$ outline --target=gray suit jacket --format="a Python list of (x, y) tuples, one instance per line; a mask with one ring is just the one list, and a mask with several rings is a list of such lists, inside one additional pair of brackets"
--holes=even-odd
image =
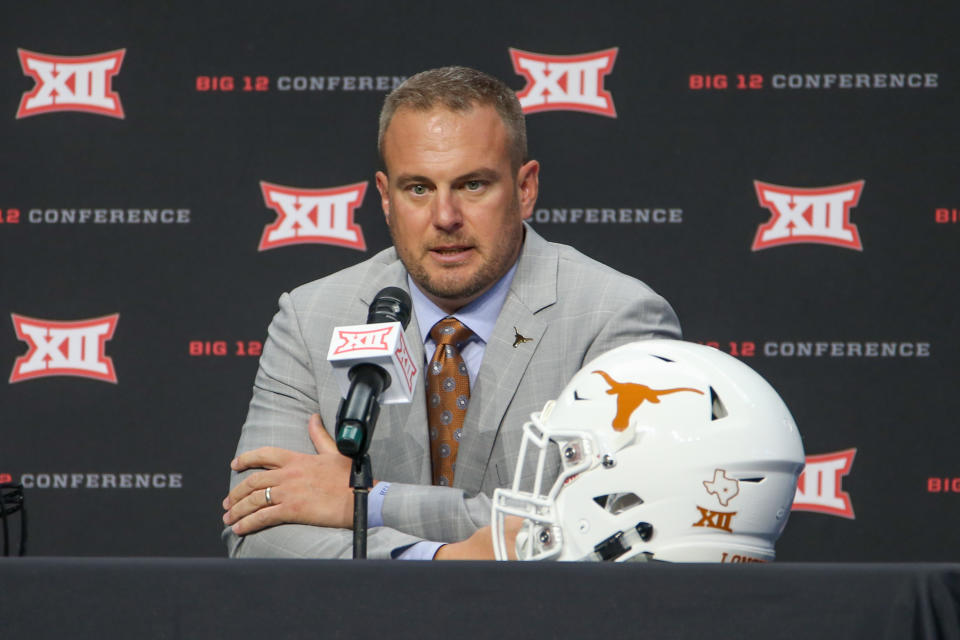
[[(450, 542), (462, 540), (489, 522), (492, 491), (512, 483), (524, 422), (559, 392), (585, 363), (614, 347), (639, 339), (655, 337), (680, 338), (677, 316), (665, 300), (641, 282), (590, 259), (570, 247), (547, 242), (529, 227), (514, 280), (486, 349), (465, 421), (453, 487), (432, 487), (425, 401), (421, 375), (413, 404), (383, 406), (370, 448), (374, 478), (392, 482), (383, 504), (384, 526), (369, 531), (368, 557), (389, 558), (392, 551), (423, 540)], [(311, 413), (318, 412), (332, 435), (341, 394), (325, 357), (334, 326), (363, 323), (374, 295), (388, 285), (407, 289), (406, 270), (391, 247), (360, 264), (298, 288), (280, 298), (280, 309), (270, 325), (237, 453), (266, 445), (315, 454), (306, 426)], [(227, 528), (223, 533), (230, 555), (246, 557), (351, 557), (352, 534), (349, 530), (285, 524), (239, 538)], [(405, 332), (414, 361), (425, 364), (424, 349), (414, 317)], [(531, 341), (514, 346), (515, 328)], [(245, 476), (232, 473), (231, 488)]]

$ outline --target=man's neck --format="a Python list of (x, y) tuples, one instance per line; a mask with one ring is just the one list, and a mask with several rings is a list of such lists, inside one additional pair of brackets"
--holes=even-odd
[(451, 311), (437, 305), (416, 286), (409, 274), (407, 277), (411, 292), (413, 305), (422, 338), (426, 342), (431, 326), (447, 315), (453, 315), (469, 326), (480, 339), (486, 342), (492, 334), (493, 328), (508, 295), (519, 263), (515, 262), (512, 268), (482, 295), (468, 304)]

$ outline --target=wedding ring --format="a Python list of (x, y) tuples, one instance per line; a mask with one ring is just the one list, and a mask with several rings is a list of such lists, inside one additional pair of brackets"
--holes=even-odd
[(272, 505), (271, 491), (272, 487), (268, 487), (265, 492), (265, 496), (266, 502), (268, 505)]

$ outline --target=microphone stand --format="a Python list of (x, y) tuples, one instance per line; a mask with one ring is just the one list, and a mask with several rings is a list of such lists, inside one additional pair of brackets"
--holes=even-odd
[[(354, 494), (353, 534), (353, 559), (366, 559), (368, 494), (373, 482), (372, 465), (367, 452), (380, 411), (379, 400), (380, 394), (391, 385), (390, 375), (382, 367), (369, 363), (359, 363), (349, 370), (350, 388), (338, 411), (336, 433), (337, 446), (340, 453), (353, 459), (349, 484)], [(406, 291), (397, 287), (386, 287), (376, 295), (368, 310), (367, 323), (399, 322), (403, 330), (410, 321), (411, 300)]]
[(375, 365), (362, 363), (352, 368), (350, 374), (352, 385), (350, 392), (341, 404), (338, 414), (337, 447), (342, 454), (352, 458), (352, 464), (349, 485), (353, 490), (354, 498), (353, 529), (353, 559), (366, 559), (368, 525), (367, 521), (368, 495), (373, 483), (372, 465), (367, 451), (379, 414), (379, 395), (390, 383), (389, 375), (381, 368)]
[(367, 524), (368, 497), (369, 491), (372, 486), (372, 469), (369, 455), (364, 454), (353, 459), (350, 477), (350, 486), (353, 490), (354, 496), (353, 531), (353, 559), (366, 559), (368, 525)]

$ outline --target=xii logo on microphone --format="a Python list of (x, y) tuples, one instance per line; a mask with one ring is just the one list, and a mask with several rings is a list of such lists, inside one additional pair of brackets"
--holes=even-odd
[(386, 387), (380, 398), (380, 404), (390, 404), (411, 401), (418, 369), (406, 343), (401, 322), (394, 322), (334, 327), (327, 356), (344, 398), (351, 388), (352, 379), (349, 372), (357, 364), (372, 364), (380, 367), (389, 374), (392, 383)]
[(29, 318), (11, 313), (17, 337), (29, 345), (29, 351), (15, 361), (9, 382), (13, 383), (34, 378), (50, 376), (77, 376), (116, 383), (117, 379), (111, 357), (105, 356), (105, 343), (112, 338), (120, 314), (69, 322)]
[(72, 57), (43, 54), (17, 49), (23, 73), (34, 78), (36, 85), (32, 90), (24, 93), (16, 115), (17, 119), (40, 114), (61, 111), (77, 111), (109, 116), (122, 119), (124, 114), (118, 94), (112, 90), (112, 78), (119, 72), (125, 53), (125, 49), (93, 55)]
[(616, 113), (611, 94), (604, 89), (604, 77), (612, 71), (617, 54), (618, 48), (577, 55), (557, 56), (523, 51), (511, 48), (509, 52), (512, 59), (515, 72), (527, 78), (527, 84), (517, 95), (524, 113), (553, 110), (566, 110), (586, 112), (616, 118)]
[(771, 219), (758, 227), (752, 247), (752, 251), (789, 244), (814, 243), (832, 245), (862, 251), (863, 249), (857, 227), (850, 222), (850, 209), (857, 206), (864, 184), (864, 180), (839, 185), (816, 188), (787, 187), (754, 181), (755, 189), (760, 205), (770, 210)]
[(390, 346), (387, 340), (396, 325), (389, 325), (379, 329), (359, 331), (337, 329), (338, 338), (343, 341), (332, 351), (333, 355), (341, 355), (357, 351), (390, 352)]
[(394, 357), (404, 377), (404, 381), (408, 390), (412, 393), (415, 379), (417, 372), (417, 368), (406, 344), (406, 340), (402, 331), (399, 331), (397, 344), (394, 353)]
[(261, 181), (260, 185), (266, 206), (275, 210), (278, 219), (265, 227), (258, 247), (259, 251), (295, 244), (315, 243), (341, 246), (366, 251), (366, 246), (361, 227), (354, 222), (354, 210), (362, 204), (367, 186), (366, 182), (324, 189), (300, 189)]

